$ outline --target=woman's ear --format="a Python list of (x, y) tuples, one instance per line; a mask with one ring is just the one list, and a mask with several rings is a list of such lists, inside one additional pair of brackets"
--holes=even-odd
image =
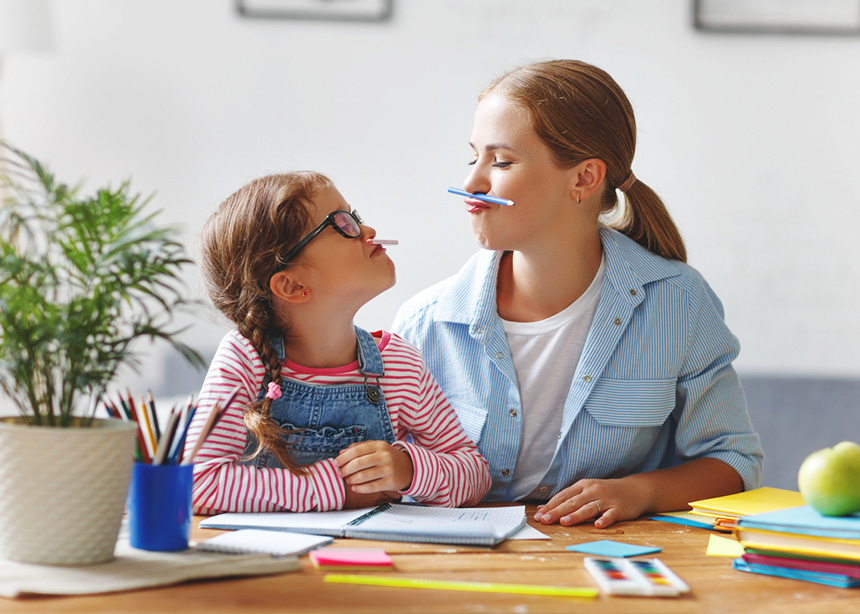
[(289, 302), (296, 303), (302, 303), (309, 300), (309, 291), (292, 272), (284, 271), (279, 271), (270, 278), (270, 287), (273, 297)]
[(575, 167), (575, 182), (571, 188), (574, 198), (578, 193), (581, 199), (586, 198), (596, 191), (602, 184), (606, 175), (606, 164), (601, 160), (597, 158), (591, 158), (582, 162)]

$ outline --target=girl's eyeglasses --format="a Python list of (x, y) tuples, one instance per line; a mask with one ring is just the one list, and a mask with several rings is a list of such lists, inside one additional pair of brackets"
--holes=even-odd
[(358, 238), (361, 234), (361, 225), (363, 222), (356, 211), (337, 210), (327, 215), (325, 219), (294, 246), (287, 254), (282, 261), (283, 265), (291, 262), (305, 246), (328, 226), (332, 227), (345, 238)]

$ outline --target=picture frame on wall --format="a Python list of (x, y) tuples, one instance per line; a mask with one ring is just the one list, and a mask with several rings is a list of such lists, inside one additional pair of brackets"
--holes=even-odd
[(709, 32), (760, 34), (788, 34), (854, 36), (860, 35), (860, 0), (693, 0), (693, 15), (694, 27), (698, 30)]
[(372, 22), (382, 22), (390, 19), (393, 11), (393, 0), (236, 0), (236, 9), (240, 16), (250, 18), (273, 19), (313, 20)]

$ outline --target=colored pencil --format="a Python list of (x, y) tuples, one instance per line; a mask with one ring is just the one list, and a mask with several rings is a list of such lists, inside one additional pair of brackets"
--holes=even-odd
[(154, 458), (156, 454), (157, 446), (157, 441), (151, 421), (149, 408), (141, 395), (138, 407), (138, 415), (142, 418), (144, 429), (144, 433), (150, 445), (151, 456)]
[(135, 422), (137, 428), (136, 429), (137, 443), (142, 462), (149, 464), (152, 460), (152, 454), (150, 453), (146, 438), (142, 429), (140, 421), (137, 416), (137, 412), (133, 404), (129, 406), (126, 401), (121, 398), (121, 402), (124, 408), (126, 409), (131, 421)]
[(223, 411), (219, 402), (216, 402), (212, 408), (208, 417), (190, 454), (183, 460), (183, 464), (189, 463), (193, 463), (197, 453), (205, 440), (214, 428)]
[(154, 460), (154, 464), (164, 464), (168, 458), (168, 454), (171, 447), (171, 443), (174, 438), (178, 423), (179, 413), (174, 409), (170, 415), (164, 431), (158, 442), (157, 452)]
[(174, 445), (171, 450), (170, 456), (171, 462), (181, 463), (184, 456), (184, 446), (186, 439), (188, 430), (192, 422), (197, 409), (197, 405), (190, 405), (183, 415), (182, 425), (178, 427), (176, 440)]
[(160, 426), (155, 403), (153, 395), (151, 391), (148, 391), (147, 396), (147, 404), (150, 409), (151, 413), (151, 419), (156, 441), (160, 441), (161, 435)]

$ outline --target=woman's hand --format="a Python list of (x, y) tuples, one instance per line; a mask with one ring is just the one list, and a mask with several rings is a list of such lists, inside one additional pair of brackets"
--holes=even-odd
[[(364, 494), (392, 491), (406, 490), (413, 483), (414, 467), (410, 455), (384, 441), (366, 441), (353, 444), (340, 452), (337, 462), (346, 485), (352, 492)], [(393, 492), (392, 496), (396, 498), (397, 494)]]
[(619, 521), (637, 518), (648, 510), (647, 493), (635, 481), (623, 479), (583, 479), (556, 494), (545, 504), (538, 507), (534, 519), (543, 524), (559, 523), (563, 526), (569, 526), (593, 520), (596, 528), (606, 528)]
[(559, 492), (545, 504), (538, 507), (535, 520), (544, 524), (553, 524), (557, 522), (565, 527), (591, 520), (596, 528), (606, 528), (619, 521), (634, 519), (646, 513), (654, 513), (689, 509), (688, 502), (740, 492), (745, 486), (738, 472), (725, 462), (715, 458), (698, 458), (676, 466), (632, 475), (617, 479), (583, 479)]

